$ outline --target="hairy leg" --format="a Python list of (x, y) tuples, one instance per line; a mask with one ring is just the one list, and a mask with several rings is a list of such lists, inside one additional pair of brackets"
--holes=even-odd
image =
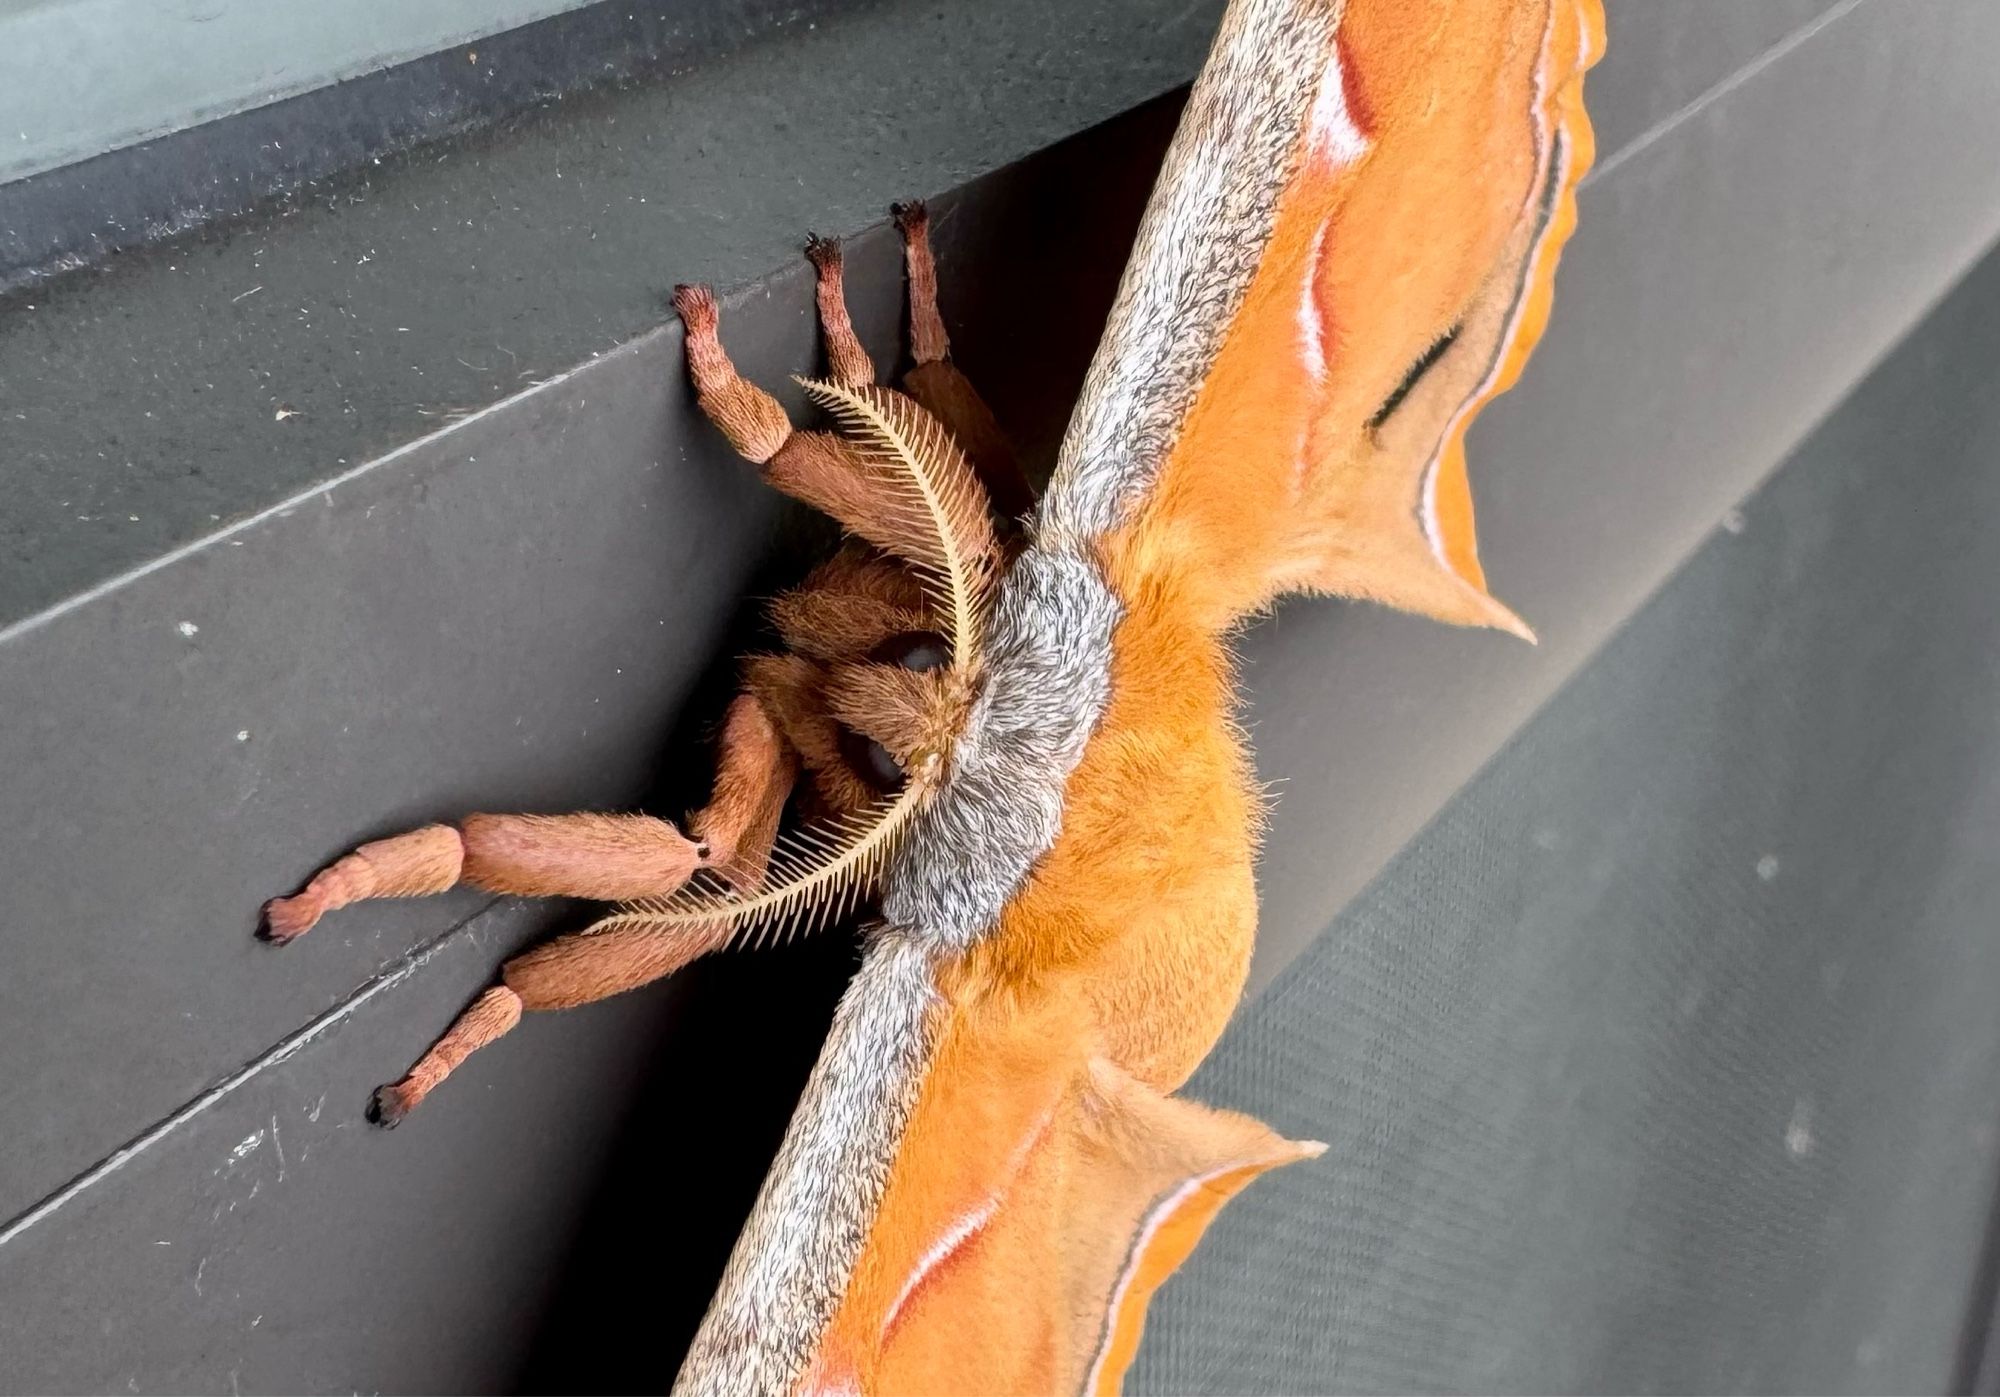
[(802, 585), (773, 599), (768, 612), (788, 651), (822, 661), (861, 659), (890, 638), (914, 632), (937, 631), (943, 624), (913, 574), (860, 545), (851, 544), (812, 572)]
[(459, 830), (441, 823), (365, 844), (319, 871), (298, 894), (267, 902), (260, 934), (277, 945), (287, 943), (311, 928), (327, 912), (367, 898), (419, 896), (442, 892), (456, 885), (463, 871), (464, 847)]
[(560, 895), (612, 901), (665, 894), (681, 886), (708, 859), (708, 850), (663, 820), (641, 815), (583, 813), (564, 815), (470, 815), (456, 827), (440, 824), (366, 844), (320, 871), (297, 895), (273, 900), (265, 908), (263, 935), (273, 943), (285, 944), (311, 928), (326, 913), (367, 898), (420, 896), (442, 892), (462, 882), (495, 892), (529, 896)]
[(687, 362), (702, 408), (739, 453), (759, 465), (766, 482), (835, 519), (855, 536), (892, 555), (921, 562), (935, 557), (936, 541), (926, 518), (910, 509), (902, 482), (869, 465), (864, 453), (844, 436), (823, 431), (793, 431), (778, 401), (740, 376), (719, 341), (719, 314), (712, 293), (702, 286), (683, 286), (676, 289), (675, 302), (685, 325)]
[(796, 767), (775, 726), (753, 698), (744, 694), (732, 704), (718, 746), (718, 774), (711, 801), (691, 822), (692, 840), (665, 820), (635, 814), (501, 815), (473, 814), (454, 826), (438, 824), (366, 844), (320, 871), (298, 894), (267, 903), (262, 935), (281, 945), (304, 933), (328, 912), (366, 898), (418, 896), (442, 892), (462, 882), (493, 892), (525, 896), (564, 896), (615, 902), (671, 894), (704, 865), (725, 871), (748, 833), (755, 829), (773, 784), (789, 794)]
[(937, 279), (929, 239), (927, 210), (920, 201), (895, 204), (892, 212), (903, 240), (909, 303), (909, 331), (914, 367), (901, 381), (901, 389), (942, 422), (965, 453), (1001, 519), (1018, 520), (1031, 510), (1035, 500), (1008, 440), (990, 409), (950, 359), (949, 341), (937, 303)]
[(687, 285), (676, 288), (675, 305), (684, 323), (687, 363), (702, 409), (739, 453), (759, 466), (767, 483), (835, 519), (855, 535), (887, 552), (907, 558), (928, 558), (934, 550), (933, 538), (913, 531), (912, 515), (898, 486), (870, 468), (849, 440), (831, 432), (794, 430), (777, 399), (740, 376), (720, 342), (718, 310), (712, 293), (706, 287)]
[(875, 367), (854, 331), (844, 299), (844, 270), (840, 243), (836, 240), (812, 235), (805, 246), (806, 256), (815, 268), (817, 308), (829, 366), (829, 375), (833, 381), (852, 388), (875, 383)]
[[(524, 1010), (551, 1010), (589, 1003), (657, 980), (728, 941), (727, 929), (715, 925), (679, 933), (622, 929), (565, 936), (511, 959), (502, 969), (502, 984), (486, 989), (400, 1081), (377, 1089), (369, 1109), (369, 1119), (393, 1128), (473, 1052), (511, 1031)], [(718, 872), (748, 889), (761, 882), (786, 803), (796, 779), (797, 761), (756, 699), (746, 694), (732, 703), (721, 742), (722, 758), (712, 800), (689, 823), (710, 842)]]

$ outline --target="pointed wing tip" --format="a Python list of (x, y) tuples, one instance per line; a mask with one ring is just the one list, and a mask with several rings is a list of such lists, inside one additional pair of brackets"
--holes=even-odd
[(1511, 609), (1481, 589), (1476, 594), (1477, 623), (1513, 636), (1532, 645), (1539, 645), (1538, 637), (1534, 630)]
[(1528, 624), (1512, 612), (1503, 607), (1504, 619), (1497, 618), (1492, 624), (1494, 628), (1511, 635), (1533, 646), (1539, 646), (1539, 636)]
[(1290, 1141), (1295, 1151), (1295, 1159), (1301, 1162), (1316, 1159), (1324, 1155), (1330, 1147), (1326, 1141), (1312, 1140)]

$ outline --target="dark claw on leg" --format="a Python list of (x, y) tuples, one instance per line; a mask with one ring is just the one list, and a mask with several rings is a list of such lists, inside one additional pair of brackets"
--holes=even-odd
[(274, 946), (282, 946), (288, 944), (313, 926), (318, 919), (318, 912), (299, 897), (273, 899), (265, 905), (256, 934), (259, 939)]
[(389, 1084), (377, 1088), (370, 1100), (365, 1114), (369, 1122), (384, 1129), (392, 1129), (401, 1123), (410, 1109), (398, 1084)]

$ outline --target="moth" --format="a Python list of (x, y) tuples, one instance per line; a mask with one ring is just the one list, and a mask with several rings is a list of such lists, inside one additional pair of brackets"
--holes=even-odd
[(476, 815), (361, 846), (267, 909), (267, 935), (289, 942), (330, 911), (368, 897), (426, 895), (464, 881), (499, 893), (593, 898), (616, 905), (598, 924), (520, 955), (370, 1113), (391, 1126), (524, 1011), (580, 1005), (659, 978), (705, 953), (873, 909), (861, 962), (678, 1381), (684, 1394), (1116, 1391), (1134, 1355), (1148, 1301), (1225, 1203), (1260, 1174), (1324, 1148), (1176, 1094), (1221, 1034), (1244, 985), (1255, 927), (1254, 850), (1262, 805), (1235, 720), (1229, 634), (1286, 592), (1325, 592), (1533, 638), (1486, 587), (1476, 546), (1463, 440), (1474, 413), (1515, 380), (1548, 319), (1554, 269), (1593, 150), (1581, 80), (1603, 46), (1600, 0), (1232, 0), (1169, 151), (1047, 491), (1033, 499), (996, 420), (951, 360), (922, 206), (902, 206), (912, 370), (886, 388), (848, 321), (837, 245), (811, 243), (828, 373), (805, 386), (829, 425), (802, 429), (730, 364), (708, 290), (678, 290), (688, 369), (707, 417), (771, 484), (833, 516), (850, 541), (771, 608), (784, 651), (750, 658), (721, 733), (712, 799), (681, 826), (640, 814)]

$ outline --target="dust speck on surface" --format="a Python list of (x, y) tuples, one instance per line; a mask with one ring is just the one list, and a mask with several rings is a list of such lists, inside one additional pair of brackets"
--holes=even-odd
[(243, 729), (236, 733), (236, 741), (241, 742), (247, 742), (251, 735), (248, 729)]
[(1731, 508), (1722, 516), (1721, 527), (1729, 533), (1734, 535), (1741, 534), (1746, 526), (1746, 518), (1740, 509)]
[(1774, 880), (1778, 873), (1780, 866), (1779, 860), (1774, 854), (1766, 854), (1757, 861), (1755, 868), (1757, 875), (1762, 881), (1769, 882)]
[(183, 620), (177, 624), (176, 628), (179, 634), (186, 638), (191, 638), (199, 632), (199, 627), (195, 622)]
[(1785, 1128), (1784, 1139), (1788, 1152), (1796, 1158), (1804, 1158), (1812, 1154), (1816, 1146), (1816, 1140), (1811, 1127), (1811, 1102), (1802, 1097), (1796, 1104)]

